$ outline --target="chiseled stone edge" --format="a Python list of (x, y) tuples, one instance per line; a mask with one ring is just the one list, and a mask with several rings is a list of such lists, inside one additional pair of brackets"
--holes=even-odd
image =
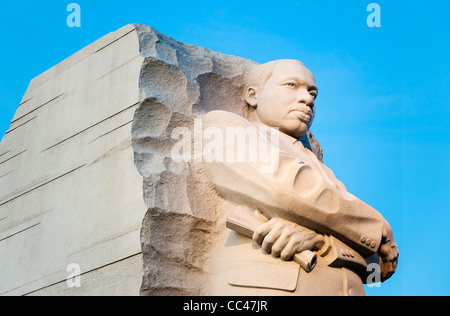
[[(193, 121), (196, 116), (214, 110), (225, 110), (244, 116), (242, 96), (244, 70), (258, 63), (247, 59), (223, 54), (208, 49), (179, 42), (147, 26), (136, 24), (141, 53), (144, 57), (140, 78), (140, 103), (135, 113), (132, 131), (132, 136), (135, 164), (143, 179), (143, 196), (148, 209), (141, 230), (141, 242), (144, 264), (144, 274), (140, 295), (194, 295), (207, 294), (202, 287), (207, 277), (206, 264), (208, 257), (208, 250), (216, 235), (223, 229), (222, 221), (210, 206), (219, 203), (213, 189), (202, 178), (199, 171), (193, 173), (188, 164), (175, 164), (170, 157), (171, 149), (177, 140), (171, 139), (172, 130), (177, 127), (184, 126), (192, 129)], [(312, 134), (308, 132), (308, 137), (313, 151), (322, 162), (322, 149)]]

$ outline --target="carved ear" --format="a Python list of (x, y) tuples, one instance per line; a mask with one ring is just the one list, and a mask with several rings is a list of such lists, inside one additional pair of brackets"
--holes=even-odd
[(248, 88), (246, 94), (246, 101), (248, 104), (250, 106), (254, 108), (258, 107), (257, 106), (257, 88), (252, 86)]

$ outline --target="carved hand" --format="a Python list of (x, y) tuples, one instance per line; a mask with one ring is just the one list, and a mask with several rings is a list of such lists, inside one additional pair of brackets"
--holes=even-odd
[(383, 227), (382, 235), (382, 239), (379, 252), (380, 252), (380, 256), (383, 263), (382, 272), (382, 280), (383, 282), (391, 277), (395, 272), (397, 267), (398, 261), (399, 251), (393, 237), (392, 229), (387, 221), (385, 221)]
[(313, 231), (298, 225), (292, 222), (287, 221), (280, 218), (272, 218), (271, 220), (257, 228), (253, 235), (253, 240), (262, 246), (263, 250), (268, 253), (270, 253), (275, 257), (279, 257), (283, 260), (291, 260), (293, 256), (306, 250), (318, 250), (323, 246), (324, 242), (323, 236), (318, 234)]

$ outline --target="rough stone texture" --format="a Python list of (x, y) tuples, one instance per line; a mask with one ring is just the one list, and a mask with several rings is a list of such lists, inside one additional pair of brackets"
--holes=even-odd
[[(140, 80), (141, 100), (134, 117), (132, 138), (136, 165), (144, 180), (143, 188), (144, 196), (148, 211), (143, 222), (141, 236), (144, 264), (144, 276), (141, 291), (141, 295), (198, 295), (211, 293), (211, 285), (206, 289), (211, 266), (215, 265), (210, 251), (217, 244), (224, 243), (226, 238), (225, 220), (231, 208), (218, 197), (214, 189), (203, 177), (203, 171), (190, 164), (174, 163), (171, 158), (171, 149), (178, 140), (171, 139), (173, 129), (182, 126), (189, 128), (194, 136), (193, 123), (194, 117), (213, 110), (224, 110), (245, 116), (244, 105), (242, 98), (244, 71), (256, 62), (237, 57), (221, 54), (210, 50), (181, 43), (145, 26), (137, 26), (141, 52), (145, 59), (142, 67)], [(308, 133), (313, 150), (320, 160), (322, 155), (320, 146), (313, 136)]]
[(148, 208), (142, 227), (141, 238), (144, 262), (144, 274), (141, 295), (194, 295), (203, 294), (202, 286), (207, 276), (205, 268), (212, 234), (216, 233), (217, 219), (213, 210), (208, 210), (197, 204), (214, 205), (215, 201), (207, 201), (215, 198), (214, 192), (203, 192), (206, 186), (195, 184), (202, 179), (194, 179), (195, 172), (187, 172), (190, 166), (174, 163), (171, 159), (171, 150), (176, 141), (171, 139), (172, 130), (177, 127), (185, 126), (192, 130), (193, 119), (197, 115), (216, 109), (225, 109), (243, 114), (240, 98), (240, 79), (245, 68), (254, 63), (241, 58), (216, 53), (206, 49), (180, 43), (148, 27), (140, 26), (138, 30), (142, 54), (145, 58), (142, 68), (140, 81), (141, 95), (141, 102), (136, 111), (133, 126), (133, 144), (136, 165), (144, 180), (143, 188), (145, 201)]
[(307, 136), (310, 143), (312, 152), (316, 155), (319, 160), (319, 161), (323, 162), (323, 150), (320, 144), (314, 136), (310, 131), (308, 131)]

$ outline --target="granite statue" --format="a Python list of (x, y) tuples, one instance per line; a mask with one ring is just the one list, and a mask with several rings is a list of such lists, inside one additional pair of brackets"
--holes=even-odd
[(363, 284), (386, 280), (395, 272), (398, 260), (398, 251), (390, 225), (379, 212), (348, 192), (343, 184), (323, 162), (322, 148), (310, 131), (315, 113), (315, 102), (319, 92), (313, 75), (301, 62), (294, 60), (279, 60), (260, 65), (252, 61), (181, 43), (149, 28), (140, 26), (137, 30), (144, 59), (140, 79), (141, 100), (134, 117), (132, 139), (136, 167), (143, 178), (143, 196), (148, 209), (142, 224), (141, 239), (144, 264), (144, 272), (141, 295), (365, 295)]

